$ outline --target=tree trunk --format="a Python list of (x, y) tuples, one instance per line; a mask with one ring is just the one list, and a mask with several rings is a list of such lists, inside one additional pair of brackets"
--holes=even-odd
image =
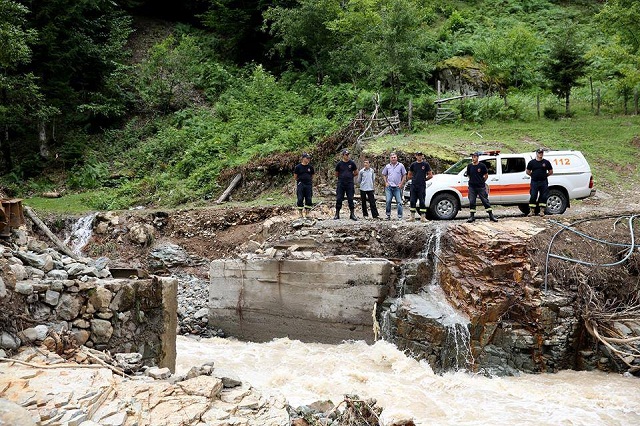
[(565, 96), (565, 113), (568, 118), (570, 115), (570, 92), (567, 92)]
[(4, 164), (5, 168), (5, 172), (10, 172), (13, 168), (12, 160), (11, 155), (11, 150), (9, 144), (9, 127), (5, 126), (2, 139), (0, 137), (0, 148), (2, 152), (2, 157)]
[(39, 136), (40, 150), (40, 154), (43, 158), (47, 159), (50, 157), (50, 153), (46, 131), (46, 123), (44, 119), (39, 122)]

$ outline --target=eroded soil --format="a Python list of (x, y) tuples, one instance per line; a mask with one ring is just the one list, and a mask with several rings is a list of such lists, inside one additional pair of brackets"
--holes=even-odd
[[(428, 227), (435, 229), (447, 222), (429, 222), (425, 224), (418, 222), (397, 221), (394, 208), (391, 221), (363, 219), (358, 205), (356, 209), (359, 220), (355, 222), (347, 219), (333, 220), (333, 197), (329, 195), (316, 198), (317, 207), (311, 212), (310, 219), (300, 226), (295, 208), (291, 206), (267, 207), (233, 207), (221, 205), (191, 209), (165, 210), (137, 210), (117, 212), (120, 220), (118, 225), (111, 226), (102, 234), (95, 233), (83, 251), (86, 256), (96, 257), (107, 256), (112, 267), (132, 267), (149, 269), (149, 251), (163, 245), (174, 244), (183, 248), (192, 256), (203, 260), (200, 264), (186, 267), (187, 271), (203, 278), (207, 277), (208, 260), (232, 257), (248, 251), (263, 250), (293, 239), (301, 241), (299, 250), (312, 250), (327, 255), (352, 254), (364, 257), (406, 258), (418, 257), (428, 240), (428, 235), (420, 230)], [(640, 212), (640, 189), (636, 192), (613, 196), (600, 191), (595, 197), (580, 201), (573, 201), (571, 206), (564, 215), (524, 218), (517, 208), (496, 206), (495, 211), (498, 218), (517, 218), (524, 221), (538, 221), (550, 224), (557, 221), (567, 224), (586, 219), (609, 215), (614, 216)], [(153, 239), (144, 244), (132, 242), (126, 233), (136, 224), (146, 224), (153, 228)], [(305, 246), (305, 241), (320, 233), (324, 235), (322, 242), (311, 247)], [(468, 210), (464, 209), (452, 223), (460, 223), (468, 218)], [(480, 207), (478, 215), (479, 221), (486, 220), (486, 215)], [(587, 222), (581, 227), (587, 231), (591, 225)], [(64, 237), (64, 229), (58, 229), (59, 236)], [(384, 203), (379, 199), (378, 206), (384, 210)], [(48, 223), (54, 223), (56, 218), (46, 218)]]

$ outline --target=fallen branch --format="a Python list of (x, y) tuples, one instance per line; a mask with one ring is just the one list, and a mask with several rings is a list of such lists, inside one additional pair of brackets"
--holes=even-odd
[(31, 208), (28, 207), (24, 207), (24, 211), (28, 217), (32, 220), (35, 225), (39, 227), (56, 246), (60, 251), (78, 261), (78, 256), (68, 247), (54, 234), (50, 231), (48, 227), (38, 218)]
[(235, 188), (241, 180), (242, 176), (241, 174), (237, 174), (233, 179), (227, 188), (223, 193), (216, 201), (217, 205), (223, 202), (228, 198), (230, 194)]

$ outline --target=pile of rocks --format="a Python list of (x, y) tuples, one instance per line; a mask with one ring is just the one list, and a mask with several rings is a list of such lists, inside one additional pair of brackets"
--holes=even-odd
[(209, 289), (209, 282), (189, 274), (183, 273), (176, 273), (171, 276), (177, 278), (179, 284), (178, 289), (178, 334), (185, 335), (194, 335), (204, 337), (225, 337), (224, 331), (218, 328), (210, 327), (208, 323), (209, 307), (208, 309)]
[(22, 352), (20, 358), (29, 362), (0, 363), (0, 386), (3, 390), (3, 397), (16, 404), (0, 399), (0, 424), (40, 425), (113, 426), (152, 425), (156, 426), (191, 425), (283, 425), (289, 423), (284, 401), (274, 398), (266, 398), (246, 384), (229, 377), (215, 377), (212, 364), (195, 367), (183, 375), (173, 375), (161, 369), (149, 369), (150, 373), (142, 377), (126, 378), (106, 368), (84, 368), (70, 363), (53, 365), (39, 369), (32, 366), (48, 363), (52, 355), (31, 349)]

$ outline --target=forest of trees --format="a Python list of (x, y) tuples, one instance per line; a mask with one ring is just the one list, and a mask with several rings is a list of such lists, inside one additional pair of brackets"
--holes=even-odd
[(406, 114), (410, 99), (415, 127), (434, 118), (435, 83), (442, 68), (454, 68), (463, 76), (468, 66), (480, 71), (481, 82), (499, 102), (477, 106), (461, 120), (523, 119), (517, 103), (510, 100), (523, 96), (557, 98), (563, 107), (553, 113), (570, 117), (572, 95), (580, 87), (595, 84), (605, 92), (613, 113), (627, 113), (640, 85), (640, 2), (633, 0), (278, 0), (272, 1), (192, 0), (176, 3), (143, 0), (0, 0), (0, 170), (4, 186), (27, 189), (58, 171), (67, 188), (115, 187), (119, 196), (99, 200), (98, 208), (116, 208), (131, 202), (148, 202), (158, 193), (173, 205), (197, 197), (206, 198), (219, 189), (218, 176), (225, 167), (235, 166), (263, 155), (308, 147), (347, 123), (359, 109), (369, 108), (373, 94), (380, 93), (384, 108)]

